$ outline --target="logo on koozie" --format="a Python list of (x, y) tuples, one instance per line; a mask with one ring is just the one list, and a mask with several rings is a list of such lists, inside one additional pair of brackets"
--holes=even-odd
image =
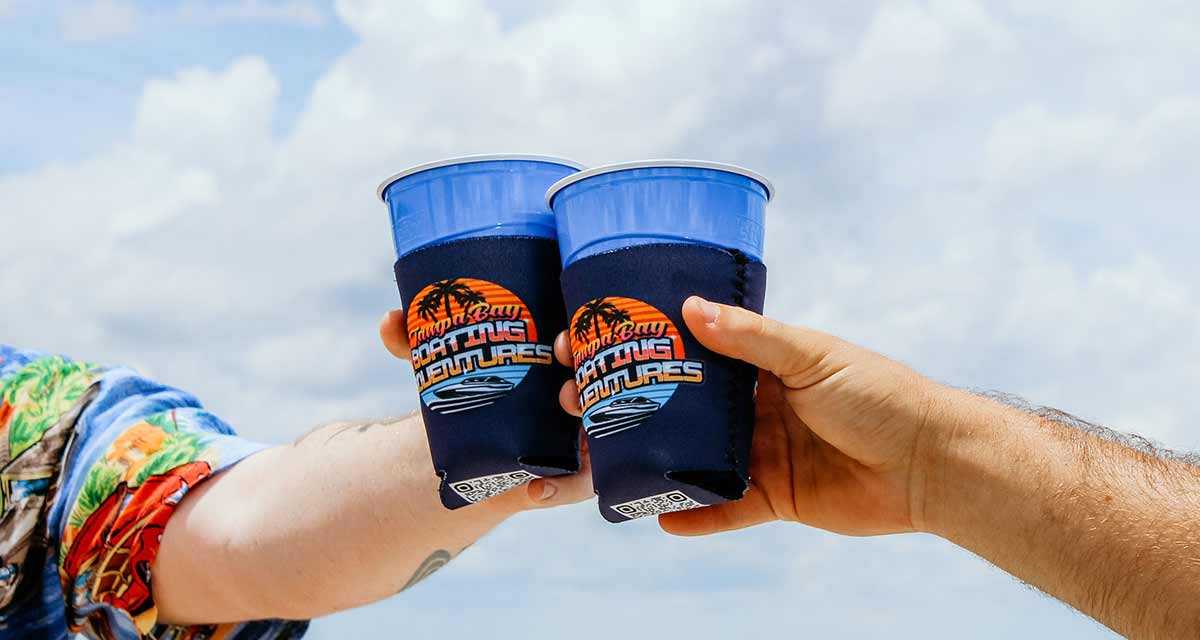
[(679, 384), (698, 384), (704, 381), (703, 362), (686, 359), (683, 341), (675, 325), (658, 309), (640, 300), (614, 296), (591, 300), (579, 307), (572, 316), (569, 333), (584, 426), (589, 437), (604, 438), (640, 426), (670, 399)]
[(417, 385), (423, 404), (432, 411), (443, 414), (460, 413), (494, 404), (518, 386), (533, 365), (551, 365), (553, 357), (551, 345), (539, 344), (536, 326), (529, 309), (517, 295), (502, 286), (485, 280), (470, 278), (453, 278), (435, 282), (422, 289), (413, 299), (407, 314), (407, 324)]

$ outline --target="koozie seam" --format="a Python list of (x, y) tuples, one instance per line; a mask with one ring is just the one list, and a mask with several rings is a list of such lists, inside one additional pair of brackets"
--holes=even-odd
[[(728, 431), (728, 437), (727, 460), (735, 471), (739, 467), (737, 452), (737, 436), (740, 429), (744, 428), (740, 407), (742, 376), (734, 375), (730, 389), (730, 427)], [(747, 284), (747, 268), (748, 260), (743, 252), (736, 250), (729, 251), (737, 267), (735, 273), (733, 303), (739, 307), (744, 307)]]

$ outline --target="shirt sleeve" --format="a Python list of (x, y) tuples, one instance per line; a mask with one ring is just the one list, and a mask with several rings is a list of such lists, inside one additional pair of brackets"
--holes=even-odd
[(103, 640), (222, 638), (237, 640), (291, 638), (303, 635), (307, 622), (269, 620), (217, 626), (171, 627), (159, 624), (152, 596), (153, 565), (166, 523), (187, 492), (265, 446), (237, 437), (229, 425), (206, 410), (190, 394), (152, 382), (127, 369), (112, 369), (97, 375), (97, 394), (76, 422), (75, 441), (68, 448), (61, 469), (61, 490), (51, 511), (50, 526), (58, 535), (58, 574), (62, 588), (67, 626), (72, 631)]

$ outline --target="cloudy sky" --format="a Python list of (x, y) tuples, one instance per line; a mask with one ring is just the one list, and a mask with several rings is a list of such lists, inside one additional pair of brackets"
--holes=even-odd
[[(648, 157), (692, 157), (741, 163), (772, 177), (780, 191), (768, 215), (769, 314), (856, 339), (955, 385), (1010, 391), (1184, 449), (1198, 448), (1200, 309), (1197, 203), (1200, 199), (1200, 4), (1187, 0), (801, 2), (389, 1), (74, 2), (0, 2), (0, 341), (131, 365), (197, 393), (249, 437), (282, 442), (326, 420), (405, 413), (416, 405), (410, 373), (377, 345), (375, 322), (396, 301), (386, 214), (372, 194), (378, 179), (415, 162), (465, 153), (520, 151), (565, 155), (589, 164)], [(517, 518), (467, 552), (450, 568), (405, 596), (315, 622), (311, 637), (329, 639), (387, 632), (417, 638), (781, 637), (1107, 638), (1100, 627), (945, 543), (923, 535), (856, 540), (782, 524), (700, 540), (668, 539), (650, 521), (611, 527), (589, 505)]]

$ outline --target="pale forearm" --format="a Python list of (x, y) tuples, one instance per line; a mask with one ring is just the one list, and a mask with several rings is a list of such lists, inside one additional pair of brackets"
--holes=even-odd
[(400, 420), (332, 425), (312, 432), (295, 443), (260, 452), (209, 482), (189, 496), (169, 524), (155, 568), (154, 590), (162, 619), (174, 622), (222, 622), (272, 617), (307, 618), (377, 600), (407, 588), (527, 504), (524, 492), (519, 490), (485, 503), (449, 512), (440, 503), (421, 421), (415, 417)]
[(980, 399), (966, 400), (963, 393), (960, 408), (939, 425), (947, 443), (941, 463), (931, 466), (928, 503), (935, 506), (928, 527), (942, 536), (973, 551), (1034, 586), (1069, 603), (1122, 634), (1142, 638), (1192, 637), (1200, 627), (1200, 475), (1189, 464), (1142, 452), (1089, 433), (1074, 425)]

